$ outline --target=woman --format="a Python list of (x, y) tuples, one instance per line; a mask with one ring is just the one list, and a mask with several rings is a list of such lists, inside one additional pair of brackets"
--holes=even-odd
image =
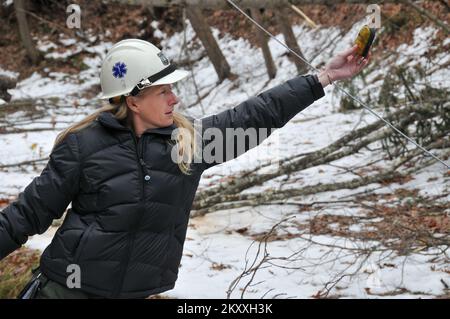
[[(42, 254), (39, 268), (35, 270), (32, 279), (23, 291), (22, 298), (144, 298), (173, 288), (177, 277), (192, 203), (202, 173), (214, 165), (239, 155), (220, 152), (206, 156), (198, 151), (213, 142), (226, 147), (232, 137), (226, 128), (265, 128), (269, 130), (284, 126), (291, 118), (324, 95), (323, 88), (331, 82), (352, 77), (369, 62), (356, 56), (356, 46), (334, 57), (318, 75), (299, 76), (249, 99), (232, 109), (201, 119), (201, 131), (194, 130), (193, 120), (173, 111), (178, 101), (172, 90), (171, 84), (183, 79), (188, 73), (176, 69), (155, 45), (141, 40), (129, 39), (120, 42), (113, 46), (106, 56), (101, 69), (102, 98), (109, 100), (110, 104), (65, 130), (58, 136), (47, 165), (39, 177), (35, 178), (19, 196), (18, 200), (4, 209), (0, 216), (0, 260), (26, 242), (29, 235), (44, 233), (55, 219), (60, 218), (71, 201), (72, 205), (51, 243)], [(215, 129), (222, 133), (223, 141), (219, 141), (219, 135), (206, 137), (207, 129)], [(199, 144), (194, 133), (201, 133), (201, 139)]]

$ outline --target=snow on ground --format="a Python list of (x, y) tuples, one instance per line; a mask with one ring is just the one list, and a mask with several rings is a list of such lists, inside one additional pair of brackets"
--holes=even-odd
[[(432, 251), (421, 251), (406, 257), (382, 250), (373, 253), (365, 260), (351, 254), (352, 248), (380, 247), (378, 242), (364, 242), (325, 235), (304, 235), (269, 242), (268, 250), (275, 266), (259, 269), (253, 283), (260, 282), (245, 291), (244, 298), (309, 298), (317, 295), (328, 281), (356, 271), (354, 276), (344, 276), (329, 294), (344, 298), (380, 298), (389, 293), (386, 297), (407, 298), (429, 297), (444, 293), (443, 281), (450, 285), (449, 269), (445, 259), (432, 259)], [(164, 293), (165, 296), (179, 298), (225, 298), (230, 285), (253, 259), (261, 256), (257, 254), (257, 242), (252, 242), (252, 236), (264, 234), (285, 216), (290, 218), (277, 234), (295, 232), (295, 223), (306, 222), (318, 214), (312, 210), (299, 213), (295, 206), (283, 205), (271, 205), (252, 208), (218, 211), (199, 218), (191, 219), (178, 281), (174, 290)], [(88, 43), (62, 38), (60, 44), (43, 41), (39, 44), (40, 51), (47, 52), (61, 45), (70, 48), (65, 52), (48, 52), (47, 56), (57, 59), (66, 58), (82, 49), (97, 54), (83, 61), (88, 67), (76, 77), (61, 73), (51, 73), (44, 77), (36, 73), (19, 83), (15, 89), (9, 91), (14, 100), (26, 98), (39, 98), (52, 99), (53, 106), (41, 120), (23, 124), (22, 128), (47, 127), (50, 119), (57, 124), (54, 130), (0, 135), (0, 164), (11, 164), (45, 157), (50, 151), (57, 132), (93, 110), (100, 102), (83, 100), (81, 93), (99, 82), (98, 77), (101, 60), (111, 43), (104, 43), (94, 46)], [(268, 42), (279, 72), (274, 80), (268, 80), (261, 51), (251, 46), (248, 41), (226, 35), (219, 39), (219, 30), (213, 30), (233, 72), (240, 75), (236, 83), (226, 80), (217, 86), (218, 78), (210, 61), (206, 57), (195, 63), (189, 80), (177, 84), (175, 88), (182, 100), (180, 107), (189, 116), (200, 117), (229, 108), (262, 91), (279, 84), (297, 75), (295, 65), (283, 55), (287, 51), (274, 40)], [(276, 131), (263, 144), (234, 160), (215, 167), (205, 172), (200, 185), (201, 189), (226, 175), (254, 167), (269, 160), (278, 160), (294, 154), (318, 150), (358, 127), (374, 122), (376, 118), (361, 110), (345, 113), (337, 112), (339, 97), (333, 94), (332, 88), (326, 88), (326, 96), (300, 113), (283, 128)], [(411, 181), (404, 184), (370, 185), (353, 190), (344, 190), (304, 196), (302, 202), (337, 200), (365, 190), (372, 190), (377, 194), (389, 194), (400, 188), (419, 189), (421, 195), (436, 195), (448, 190), (449, 184), (442, 165), (437, 163), (418, 172)], [(349, 47), (362, 20), (349, 33), (342, 36), (337, 28), (311, 30), (304, 26), (295, 26), (294, 30), (306, 57), (316, 65), (326, 62), (330, 55)], [(295, 175), (295, 187), (349, 180), (355, 177), (337, 166), (362, 165), (380, 157), (380, 153), (364, 150), (355, 155), (335, 162), (336, 166), (325, 165), (307, 169)], [(40, 162), (33, 166), (0, 170), (0, 196), (15, 197), (42, 169), (46, 162)], [(160, 37), (167, 56), (173, 60), (187, 58), (181, 49), (185, 40), (191, 57), (200, 56), (201, 50), (192, 45), (194, 33), (188, 21), (185, 33), (178, 33), (169, 38), (160, 31)], [(416, 29), (414, 44), (399, 48), (406, 56), (397, 63), (404, 63), (410, 54), (418, 54), (436, 32), (432, 29)], [(42, 250), (49, 244), (56, 228), (52, 227), (44, 234), (31, 237), (26, 246)], [(362, 212), (355, 208), (342, 206), (342, 208), (323, 209), (320, 213), (341, 216), (364, 216)], [(448, 86), (448, 69), (439, 71), (430, 77), (437, 86)], [(279, 181), (272, 181), (245, 192), (263, 191), (269, 187), (279, 187)], [(246, 276), (231, 294), (232, 298), (238, 298), (247, 281)], [(380, 88), (379, 80), (360, 90), (361, 95)], [(187, 109), (197, 98), (193, 75), (200, 95), (208, 94), (201, 102)], [(351, 226), (351, 231), (371, 230), (363, 222)], [(380, 68), (367, 77), (374, 78), (387, 70)], [(16, 73), (0, 69), (0, 73), (15, 77)], [(288, 261), (282, 259), (294, 253), (298, 258)], [(448, 61), (449, 56), (439, 57), (441, 63)], [(76, 109), (72, 106), (75, 99), (78, 105)]]
[(6, 70), (5, 70), (0, 67), (0, 75), (5, 76), (12, 78), (16, 79), (19, 75), (19, 73), (17, 72)]
[[(240, 212), (232, 211), (214, 213), (192, 221), (187, 236), (187, 240), (178, 282), (174, 290), (164, 293), (164, 295), (177, 298), (225, 298), (231, 282), (240, 275), (247, 262), (251, 263), (256, 255), (257, 245), (253, 245), (247, 253), (250, 243), (247, 237), (241, 235), (235, 231), (244, 227), (250, 227), (254, 232), (262, 231), (264, 223), (267, 231), (275, 223), (284, 212), (282, 208), (268, 208), (249, 209)], [(333, 249), (316, 244), (309, 244), (306, 240), (293, 239), (281, 241), (274, 241), (269, 244), (268, 251), (271, 257), (285, 257), (307, 247), (296, 262), (284, 263), (278, 260), (274, 264), (297, 269), (286, 269), (278, 267), (272, 267), (260, 270), (252, 283), (260, 283), (249, 288), (244, 297), (249, 298), (309, 298), (315, 295), (323, 286), (328, 281), (357, 260), (354, 256), (337, 248)], [(430, 270), (429, 258), (421, 255), (403, 256), (385, 256), (381, 253), (374, 253), (364, 264), (362, 270), (354, 277), (345, 279), (338, 284), (338, 292), (332, 293), (345, 298), (369, 298), (373, 294), (396, 290), (399, 286), (418, 294), (412, 295), (406, 293), (396, 296), (402, 298), (428, 297), (442, 292), (441, 278), (448, 278), (442, 273)], [(368, 247), (369, 243), (359, 243), (340, 238), (334, 238), (327, 236), (312, 236), (311, 241), (328, 244), (348, 246), (356, 248)], [(241, 296), (238, 288), (243, 288), (248, 281), (247, 276), (230, 297), (237, 298)], [(356, 261), (355, 267), (361, 265)], [(232, 232), (224, 235), (224, 231)]]

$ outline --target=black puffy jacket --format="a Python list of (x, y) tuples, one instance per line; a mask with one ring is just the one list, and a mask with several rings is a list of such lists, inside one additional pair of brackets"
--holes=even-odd
[[(47, 277), (64, 285), (69, 275), (68, 265), (79, 264), (81, 272), (81, 289), (88, 293), (106, 297), (141, 298), (174, 288), (182, 254), (191, 206), (203, 171), (217, 163), (194, 163), (192, 175), (184, 175), (171, 159), (171, 145), (167, 142), (176, 126), (146, 130), (138, 141), (131, 129), (124, 126), (109, 113), (102, 113), (89, 127), (70, 135), (52, 151), (48, 164), (39, 176), (34, 179), (19, 196), (18, 200), (4, 209), (0, 215), (0, 260), (27, 241), (28, 236), (44, 233), (55, 219), (60, 218), (71, 201), (72, 205), (50, 244), (42, 254), (40, 264), (41, 270)], [(218, 128), (226, 134), (225, 128), (280, 128), (296, 114), (324, 95), (323, 89), (315, 75), (297, 77), (247, 100), (234, 108), (202, 119), (203, 130), (213, 127)]]

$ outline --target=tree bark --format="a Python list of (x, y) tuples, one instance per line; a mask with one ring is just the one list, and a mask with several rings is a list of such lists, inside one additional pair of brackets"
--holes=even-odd
[[(282, 190), (274, 189), (267, 190), (262, 193), (234, 194), (223, 194), (220, 201), (215, 204), (209, 206), (201, 207), (191, 212), (190, 216), (194, 218), (214, 211), (232, 209), (248, 206), (256, 206), (277, 201), (284, 201), (292, 198), (324, 192), (328, 192), (343, 189), (354, 189), (374, 183), (381, 183), (393, 180), (399, 178), (404, 178), (413, 173), (431, 164), (434, 159), (427, 159), (422, 163), (399, 171), (398, 168), (415, 157), (421, 154), (421, 150), (416, 149), (404, 158), (399, 158), (386, 170), (380, 173), (356, 178), (348, 181), (340, 182), (336, 182), (325, 184), (319, 184), (307, 186), (300, 188), (291, 188)], [(445, 142), (441, 140), (430, 144), (430, 148), (440, 147)], [(450, 155), (450, 151), (447, 151), (446, 156)]]
[[(304, 56), (298, 44), (295, 36), (291, 26), (288, 19), (289, 15), (286, 8), (280, 8), (275, 11), (275, 15), (277, 22), (280, 27), (284, 37), (286, 45), (289, 47), (300, 56), (304, 59)], [(308, 69), (307, 65), (297, 57), (293, 56), (293, 54), (289, 52), (288, 57), (296, 64), (297, 70), (299, 74), (305, 74)]]
[(450, 33), (450, 26), (426, 10), (409, 0), (400, 0), (400, 2), (410, 6), (413, 8), (422, 15), (426, 16), (427, 17), (434, 22), (439, 26), (445, 31), (447, 35)]
[[(385, 125), (383, 121), (379, 120), (367, 126), (351, 132), (321, 150), (280, 163), (277, 171), (264, 174), (256, 174), (257, 169), (248, 171), (228, 181), (198, 192), (193, 205), (193, 210), (199, 210), (214, 206), (223, 202), (228, 198), (225, 196), (234, 196), (249, 188), (262, 184), (270, 180), (284, 175), (288, 175), (308, 168), (329, 163), (353, 154), (376, 141), (384, 139), (395, 132), (389, 128), (384, 128), (380, 133), (378, 130)], [(430, 106), (425, 105), (417, 107), (414, 106), (403, 109), (386, 116), (386, 119), (390, 121), (398, 117), (402, 118), (402, 125), (406, 125), (412, 123), (417, 119), (416, 112), (428, 110)], [(425, 116), (430, 117), (435, 116), (435, 113), (430, 112)]]
[[(273, 8), (289, 4), (300, 5), (332, 5), (345, 3), (350, 4), (370, 4), (375, 2), (372, 0), (288, 0), (232, 0), (235, 4), (242, 8)], [(154, 6), (166, 7), (174, 5), (187, 6), (193, 6), (198, 8), (219, 9), (230, 9), (231, 7), (227, 1), (223, 0), (112, 0), (112, 2), (119, 2), (129, 4), (144, 5), (148, 5), (150, 4)], [(399, 1), (391, 0), (384, 0), (383, 3), (394, 3)]]
[[(271, 79), (275, 78), (277, 70), (270, 51), (268, 44), (268, 36), (261, 30), (255, 26), (257, 35), (258, 42), (262, 50), (266, 66), (269, 78)], [(251, 14), (252, 16), (258, 24), (262, 25), (262, 17), (260, 11), (256, 8), (251, 8)]]
[(24, 0), (14, 0), (14, 5), (21, 39), (22, 43), (26, 50), (28, 58), (35, 64), (40, 60), (40, 56), (33, 43), (25, 12), (25, 7)]
[(2, 99), (6, 101), (7, 102), (9, 102), (11, 98), (11, 95), (6, 91), (9, 89), (11, 89), (15, 87), (17, 82), (17, 80), (3, 75), (0, 75), (0, 99)]
[(210, 59), (214, 67), (219, 78), (219, 81), (222, 82), (223, 80), (232, 76), (229, 65), (214, 37), (213, 36), (209, 26), (206, 21), (202, 13), (201, 9), (188, 6), (186, 9), (187, 16), (191, 23), (194, 30), (205, 48)]

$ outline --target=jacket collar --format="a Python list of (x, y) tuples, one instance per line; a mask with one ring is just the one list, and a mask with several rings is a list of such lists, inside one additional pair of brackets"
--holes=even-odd
[[(98, 115), (97, 120), (98, 122), (107, 127), (119, 130), (130, 131), (131, 131), (131, 129), (125, 126), (114, 117), (112, 113), (108, 112), (102, 112)], [(151, 129), (147, 129), (143, 134), (152, 133), (164, 135), (171, 135), (174, 129), (178, 127), (174, 124), (171, 125), (166, 127), (164, 127)]]

